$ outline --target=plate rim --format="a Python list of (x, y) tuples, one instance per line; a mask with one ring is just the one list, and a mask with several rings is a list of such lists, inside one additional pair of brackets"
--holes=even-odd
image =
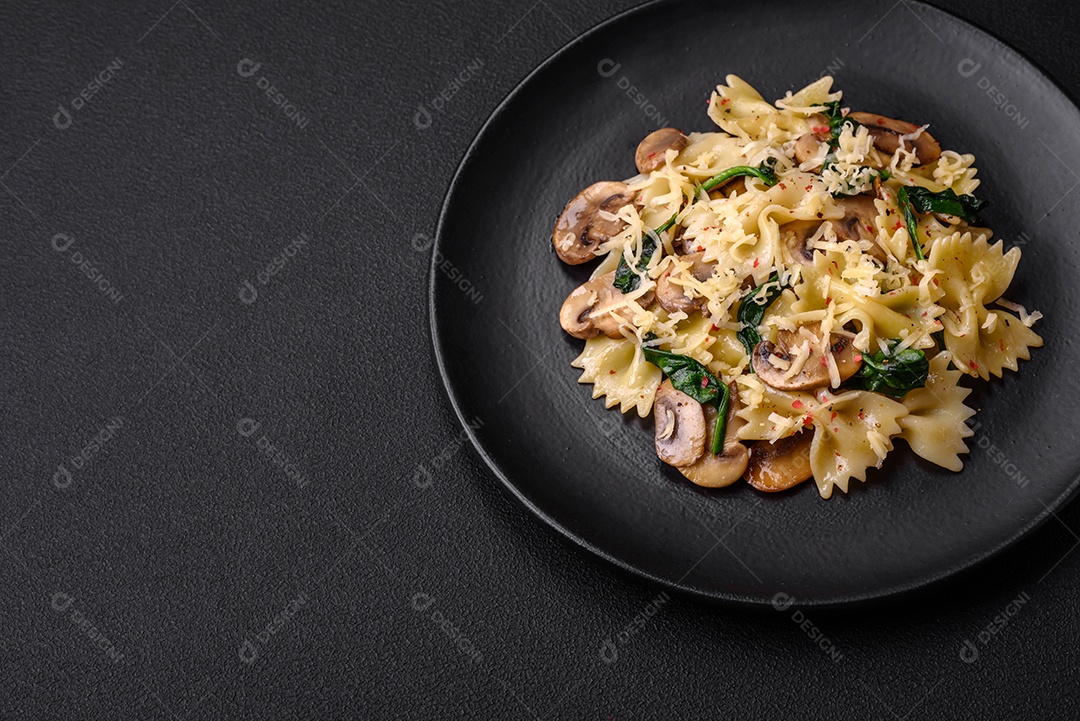
[[(445, 361), (442, 337), (438, 328), (436, 302), (438, 277), (437, 262), (444, 239), (448, 212), (454, 196), (459, 189), (464, 171), (477, 154), (478, 147), (490, 128), (531, 81), (564, 55), (596, 34), (627, 18), (662, 5), (679, 3), (687, 0), (648, 0), (600, 21), (554, 51), (519, 81), (495, 107), (481, 125), (467, 147), (452, 176), (440, 206), (429, 264), (428, 299), (427, 305), (430, 338), (443, 391), (472, 446), (506, 492), (563, 539), (638, 578), (643, 578), (664, 588), (702, 601), (751, 608), (775, 607), (775, 594), (772, 600), (733, 592), (713, 591), (663, 577), (634, 565), (572, 531), (534, 503), (518, 488), (480, 442), (458, 401)], [(1061, 508), (1071, 501), (1080, 487), (1080, 471), (1065, 490), (1025, 525), (1002, 542), (935, 573), (907, 582), (888, 586), (862, 593), (807, 600), (793, 599), (796, 606), (823, 609), (847, 608), (887, 600), (894, 601), (976, 568), (1011, 547), (1046, 523)], [(1080, 104), (1075, 96), (1037, 62), (984, 27), (923, 0), (907, 0), (933, 13), (942, 15), (974, 30), (995, 44), (994, 50), (1005, 50), (1035, 70), (1037, 74), (1068, 101), (1074, 111), (1080, 116)]]

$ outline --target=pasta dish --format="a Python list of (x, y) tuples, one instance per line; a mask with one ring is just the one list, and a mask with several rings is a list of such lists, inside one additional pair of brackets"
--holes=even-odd
[(589, 186), (570, 201), (557, 220), (551, 239), (559, 259), (573, 265), (599, 260), (591, 278), (568, 296), (559, 312), (563, 330), (586, 343), (573, 365), (607, 407), (654, 418), (656, 454), (696, 485), (720, 488), (744, 479), (760, 491), (782, 491), (812, 478), (824, 499), (880, 465), (901, 437), (919, 457), (959, 472), (974, 411), (963, 403), (971, 391), (958, 383), (963, 375), (987, 379), (1017, 368), (1043, 340), (1031, 327), (1042, 316), (1005, 297), (1022, 254), (978, 223), (983, 208), (973, 155), (943, 150), (925, 125), (847, 109), (828, 76), (771, 104), (739, 77), (730, 76), (710, 96), (708, 115), (720, 130), (696, 134), (663, 127), (642, 140), (634, 156), (638, 174), (624, 181), (602, 181)]

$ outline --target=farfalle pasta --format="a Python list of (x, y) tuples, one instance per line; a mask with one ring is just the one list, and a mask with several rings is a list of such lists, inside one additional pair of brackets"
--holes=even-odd
[(638, 173), (627, 180), (594, 183), (569, 202), (557, 222), (551, 238), (560, 260), (575, 265), (600, 259), (591, 279), (568, 296), (560, 311), (561, 327), (586, 345), (573, 364), (607, 406), (654, 419), (656, 455), (699, 486), (723, 487), (744, 479), (761, 491), (781, 491), (813, 478), (822, 498), (867, 478), (902, 438), (920, 457), (953, 471), (961, 470), (973, 410), (963, 403), (970, 391), (958, 383), (964, 375), (986, 379), (1017, 368), (1043, 340), (1031, 327), (1042, 317), (1005, 297), (1021, 259), (1020, 248), (1008, 248), (977, 222), (986, 202), (975, 197), (980, 183), (972, 155), (942, 149), (926, 126), (845, 108), (829, 76), (770, 104), (745, 81), (731, 75), (711, 96), (708, 115), (720, 131), (695, 133), (665, 127), (644, 138), (634, 155)]

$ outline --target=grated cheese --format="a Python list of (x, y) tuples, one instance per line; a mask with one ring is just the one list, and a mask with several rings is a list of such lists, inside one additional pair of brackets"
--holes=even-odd
[(799, 374), (803, 369), (807, 361), (811, 354), (810, 344), (810, 340), (804, 340), (796, 349), (789, 366), (782, 376), (785, 380), (791, 379)]
[(892, 445), (887, 437), (875, 429), (870, 429), (867, 434), (868, 441), (871, 448), (879, 460), (878, 467), (880, 467), (880, 463), (886, 456), (891, 449)]
[[(809, 426), (828, 437), (813, 453), (828, 453), (826, 477), (816, 479), (823, 495), (857, 477), (891, 450), (894, 436), (904, 434), (913, 448), (936, 445), (951, 467), (957, 464), (953, 424), (898, 424), (910, 407), (863, 390), (840, 393), (840, 371), (829, 346), (834, 334), (844, 334), (859, 352), (885, 350), (895, 340), (899, 349), (935, 347), (931, 333), (944, 328), (955, 351), (971, 349), (956, 365), (986, 364), (990, 356), (1003, 360), (991, 373), (1011, 367), (1042, 339), (1015, 326), (1011, 310), (1028, 329), (1043, 316), (1000, 298), (996, 312), (984, 307), (988, 289), (1006, 288), (1017, 259), (997, 247), (988, 250), (982, 232), (957, 221), (948, 227), (931, 214), (920, 218), (920, 239), (929, 259), (917, 261), (895, 198), (895, 189), (903, 185), (970, 194), (978, 185), (973, 156), (944, 150), (936, 162), (919, 167), (914, 149), (927, 125), (899, 137), (899, 150), (888, 157), (874, 146), (870, 128), (844, 125), (827, 168), (820, 171), (829, 146), (818, 142), (816, 156), (799, 165), (793, 156), (798, 139), (815, 129), (807, 118), (841, 97), (828, 77), (770, 104), (744, 81), (732, 76), (712, 94), (709, 115), (726, 133), (690, 133), (685, 149), (666, 149), (661, 167), (626, 181), (636, 200), (615, 213), (599, 211), (598, 218), (625, 226), (599, 247), (605, 273), (625, 259), (641, 279), (635, 291), (605, 301), (592, 312), (610, 314), (624, 340), (597, 337), (586, 342), (587, 350), (619, 360), (604, 391), (593, 391), (626, 409), (628, 397), (649, 407), (658, 380), (657, 369), (643, 360), (642, 347), (661, 347), (698, 360), (725, 382), (736, 381), (743, 425), (738, 436), (747, 441), (776, 440)], [(771, 353), (770, 362), (788, 381), (809, 371), (828, 377), (828, 384), (809, 393), (777, 391), (744, 371), (751, 359), (735, 334), (744, 328), (733, 309), (776, 272), (784, 289), (757, 328), (765, 340), (790, 335), (786, 354)], [(740, 178), (692, 204), (696, 184), (735, 165), (755, 165), (773, 157), (779, 182), (770, 188), (753, 178)], [(855, 239), (839, 239), (832, 221), (846, 220), (844, 206), (833, 194), (864, 193), (877, 190), (868, 227)], [(700, 307), (691, 312), (669, 312), (657, 304), (641, 305), (663, 276)], [(783, 226), (799, 220), (812, 230), (806, 244), (813, 256), (808, 265), (789, 255)], [(924, 409), (909, 412), (926, 418), (946, 407), (932, 387)], [(658, 420), (658, 438), (671, 438), (675, 416), (667, 409)], [(663, 249), (641, 270), (637, 269), (649, 236)], [(676, 213), (680, 228), (656, 235), (654, 229)], [(715, 268), (702, 280), (693, 273), (698, 256)], [(690, 260), (674, 253), (677, 233), (687, 253), (701, 254)], [(568, 249), (579, 240), (565, 234), (555, 239), (558, 248)], [(874, 188), (883, 166), (891, 168), (893, 179)], [(955, 384), (953, 377), (941, 372), (937, 382)], [(928, 425), (939, 438), (926, 439)], [(764, 292), (754, 302), (765, 303)]]
[(830, 387), (837, 387), (840, 385), (841, 381), (835, 358), (831, 352), (828, 352), (824, 355), (830, 380)]
[(1022, 324), (1030, 329), (1036, 322), (1044, 317), (1042, 313), (1038, 311), (1028, 312), (1024, 306), (1009, 301), (1002, 297), (997, 299), (996, 303), (1018, 314)]
[(782, 370), (786, 370), (790, 368), (792, 362), (775, 354), (771, 354), (769, 358), (770, 364)]

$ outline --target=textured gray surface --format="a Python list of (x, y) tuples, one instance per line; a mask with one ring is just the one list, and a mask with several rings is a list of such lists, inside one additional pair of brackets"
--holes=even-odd
[[(429, 254), (421, 252), (456, 164), (483, 120), (516, 83), (559, 46), (630, 3), (511, 2), (399, 6), (212, 5), (169, 1), (137, 8), (18, 3), (0, 7), (3, 122), (0, 126), (0, 300), (4, 508), (0, 515), (1, 715), (6, 718), (681, 718), (713, 716), (827, 718), (1075, 718), (1079, 554), (1071, 554), (1080, 517), (1075, 503), (1028, 539), (979, 568), (910, 597), (847, 611), (805, 613), (842, 657), (834, 662), (786, 612), (711, 606), (669, 595), (567, 546), (511, 501), (462, 439), (434, 369), (425, 310)], [(942, 3), (1021, 49), (1075, 96), (1080, 93), (1078, 10), (1028, 11), (1009, 3)], [(87, 259), (121, 296), (115, 303), (72, 260)], [(299, 110), (302, 128), (258, 86), (263, 78)], [(293, 254), (264, 285), (258, 273), (291, 246)], [(977, 635), (1008, 609), (1018, 609), (984, 645)], [(447, 89), (479, 58), (483, 67), (456, 92)], [(94, 94), (91, 81), (119, 58), (116, 73)], [(980, 649), (975, 664), (959, 658), (965, 638)], [(259, 291), (254, 304), (239, 300), (245, 279)], [(73, 121), (60, 130), (53, 119), (62, 103)], [(430, 127), (416, 127), (420, 104), (430, 109)], [(244, 58), (262, 64), (249, 76), (237, 71)]]

